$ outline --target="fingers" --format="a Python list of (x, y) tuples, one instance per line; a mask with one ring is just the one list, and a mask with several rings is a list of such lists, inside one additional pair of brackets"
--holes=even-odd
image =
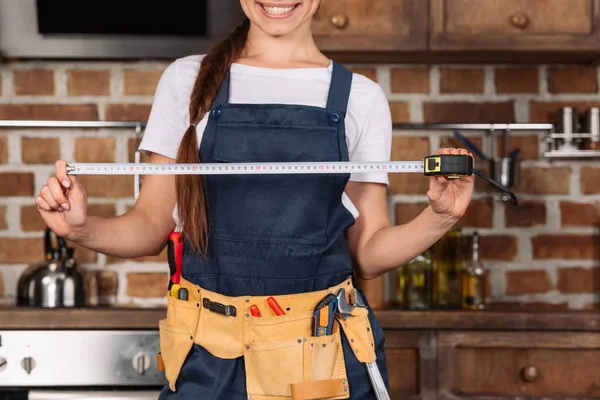
[(55, 164), (56, 173), (56, 177), (59, 182), (66, 188), (69, 188), (72, 184), (70, 177), (70, 176), (67, 175), (66, 167), (67, 165), (66, 161), (62, 160), (58, 160)]
[(56, 200), (53, 198), (52, 193), (48, 185), (44, 185), (40, 190), (40, 194), (39, 195), (48, 206), (52, 209), (56, 210), (60, 207)]
[(38, 209), (40, 210), (49, 211), (53, 211), (53, 209), (44, 199), (41, 195), (37, 195), (35, 199), (35, 203)]
[(63, 191), (63, 188), (59, 182), (57, 178), (54, 177), (49, 179), (47, 185), (50, 190), (52, 197), (63, 209), (68, 210), (69, 206), (67, 199)]

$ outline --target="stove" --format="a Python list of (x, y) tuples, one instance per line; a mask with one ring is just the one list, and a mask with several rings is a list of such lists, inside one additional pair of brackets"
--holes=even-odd
[(157, 330), (0, 330), (0, 399), (4, 400), (105, 399), (141, 400), (150, 399), (155, 400), (166, 382), (164, 372), (157, 370), (156, 355), (159, 351), (159, 334)]

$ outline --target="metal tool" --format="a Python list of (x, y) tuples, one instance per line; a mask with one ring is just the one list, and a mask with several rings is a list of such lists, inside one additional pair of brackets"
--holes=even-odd
[[(348, 304), (346, 297), (346, 290), (343, 288), (339, 290), (337, 295), (338, 311), (342, 319), (346, 320), (353, 317), (352, 312), (355, 307), (366, 308), (366, 304), (356, 287), (353, 291), (352, 296), (354, 300), (354, 304)], [(377, 399), (380, 400), (391, 400), (389, 395), (376, 361), (365, 363), (365, 364), (369, 377)]]
[(322, 336), (331, 335), (336, 312), (337, 312), (337, 296), (331, 292), (321, 300), (315, 307), (313, 313), (313, 336)]

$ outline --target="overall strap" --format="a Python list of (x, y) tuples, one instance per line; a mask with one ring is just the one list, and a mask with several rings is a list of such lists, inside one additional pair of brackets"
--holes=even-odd
[(335, 112), (339, 113), (345, 116), (349, 98), (353, 75), (352, 72), (342, 65), (334, 61), (333, 62), (333, 68), (326, 109), (329, 114)]
[(228, 68), (221, 84), (213, 101), (213, 104), (217, 105), (221, 105), (228, 104), (229, 102), (230, 75), (230, 68)]

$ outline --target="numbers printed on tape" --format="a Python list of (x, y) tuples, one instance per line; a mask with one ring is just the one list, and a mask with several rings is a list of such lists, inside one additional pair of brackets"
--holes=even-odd
[(381, 171), (388, 173), (399, 172), (424, 172), (424, 161), (400, 161), (398, 162), (331, 162), (313, 163), (309, 162), (287, 163), (214, 163), (186, 164), (123, 163), (67, 163), (67, 174), (84, 175), (170, 175), (176, 174), (185, 175), (193, 174), (208, 175), (247, 174), (311, 174), (334, 173), (367, 173)]

